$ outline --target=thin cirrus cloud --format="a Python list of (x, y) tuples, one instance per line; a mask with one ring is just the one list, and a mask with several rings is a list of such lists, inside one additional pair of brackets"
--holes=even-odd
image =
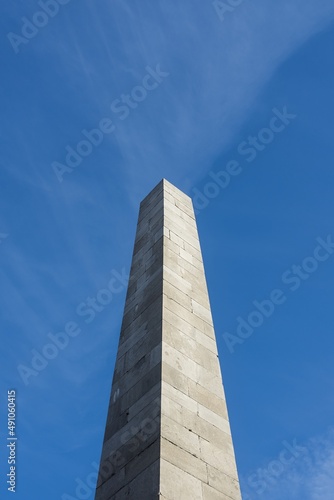
[[(74, 145), (80, 137), (80, 130), (86, 126), (92, 128), (104, 117), (114, 118), (117, 131), (105, 138), (118, 156), (115, 167), (128, 186), (130, 196), (136, 204), (145, 191), (162, 177), (167, 177), (179, 185), (190, 186), (210, 167), (214, 158), (227, 148), (236, 133), (250, 113), (253, 101), (281, 63), (313, 35), (326, 27), (334, 18), (334, 3), (330, 0), (315, 3), (311, 0), (283, 0), (279, 3), (272, 0), (244, 1), (232, 11), (225, 14), (223, 22), (219, 17), (212, 2), (188, 1), (172, 4), (166, 1), (153, 3), (146, 0), (127, 2), (116, 0), (110, 5), (94, 5), (83, 2), (80, 11), (73, 3), (63, 10), (64, 31), (57, 32), (61, 19), (57, 19), (24, 49), (39, 52), (41, 57), (54, 60), (57, 73), (65, 77), (69, 88), (75, 89), (68, 107), (69, 118), (63, 128), (72, 123), (67, 134), (59, 138), (59, 145), (48, 161), (61, 160), (67, 143)], [(123, 122), (109, 110), (111, 102), (140, 83), (146, 72), (145, 67), (158, 65), (169, 75)]]
[[(128, 68), (144, 68), (147, 63), (159, 62), (162, 68), (171, 74), (155, 92), (160, 95), (156, 100), (152, 95), (152, 105), (146, 103), (137, 119), (126, 120), (118, 125), (117, 140), (123, 156), (123, 168), (127, 173), (130, 186), (140, 185), (154, 174), (159, 177), (170, 175), (179, 182), (187, 177), (193, 180), (208, 166), (208, 159), (224, 149), (247, 116), (253, 100), (263, 87), (280, 63), (315, 33), (324, 28), (334, 18), (334, 3), (328, 0), (317, 4), (310, 0), (284, 0), (278, 3), (273, 0), (262, 0), (255, 2), (246, 1), (226, 15), (223, 23), (219, 18), (211, 2), (205, 3), (184, 2), (180, 4), (139, 2), (124, 3), (113, 2), (112, 17), (120, 25), (125, 25), (126, 29), (117, 31), (116, 44), (122, 49), (117, 54)], [(101, 21), (104, 43), (109, 43), (106, 25)]]
[[(325, 434), (316, 436), (302, 444), (300, 456), (275, 477), (271, 474), (262, 493), (251, 488), (248, 483), (248, 478), (255, 474), (259, 478), (258, 471), (252, 472), (247, 476), (240, 479), (243, 486), (243, 494), (247, 500), (259, 500), (263, 498), (270, 498), (270, 500), (280, 500), (284, 499), (295, 500), (302, 498), (305, 500), (332, 500), (334, 488), (334, 429), (330, 428)], [(265, 470), (271, 462), (269, 460), (268, 464), (262, 464), (261, 469)]]

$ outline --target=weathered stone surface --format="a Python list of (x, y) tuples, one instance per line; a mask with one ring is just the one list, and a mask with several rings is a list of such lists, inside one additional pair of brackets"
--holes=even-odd
[(198, 415), (204, 420), (208, 422), (217, 428), (228, 434), (230, 434), (229, 422), (226, 418), (222, 418), (222, 416), (209, 409), (208, 409), (200, 404), (198, 406)]
[[(102, 456), (102, 460), (106, 459), (109, 456), (116, 451), (121, 449), (123, 445), (130, 448), (135, 447), (130, 443), (147, 441), (152, 435), (159, 432), (157, 423), (160, 421), (160, 392), (155, 391), (144, 407), (134, 415), (132, 414), (130, 419), (130, 414), (126, 411), (126, 422), (119, 431), (115, 432), (107, 441), (105, 439)], [(141, 402), (143, 398), (139, 401)]]
[(232, 497), (226, 495), (214, 488), (206, 484), (202, 483), (202, 499), (205, 500), (230, 500), (233, 498), (233, 500), (241, 500), (241, 496), (237, 497)]
[(169, 500), (191, 499), (192, 500), (202, 500), (202, 494), (201, 487), (202, 483), (201, 480), (173, 465), (169, 462), (161, 458), (160, 461), (160, 492)]
[(217, 355), (202, 345), (192, 336), (185, 334), (180, 330), (166, 321), (163, 321), (164, 342), (177, 350), (198, 364), (209, 367), (215, 373), (217, 373), (218, 360)]
[(190, 198), (163, 179), (141, 203), (131, 268), (106, 425), (95, 500), (241, 500), (228, 417), (201, 253), (193, 207)]
[(223, 393), (221, 381), (220, 368), (216, 364), (215, 369), (215, 374), (211, 366), (207, 369), (202, 366), (197, 364), (197, 381), (203, 388), (207, 388), (219, 397), (222, 397)]
[(213, 328), (209, 323), (198, 316), (195, 315), (192, 311), (181, 305), (174, 299), (164, 294), (163, 297), (163, 304), (164, 310), (167, 309), (186, 321), (192, 326), (201, 331), (210, 337), (210, 338), (215, 339)]
[(189, 380), (188, 384), (188, 388), (189, 396), (200, 404), (220, 415), (226, 419), (228, 419), (226, 407), (225, 398), (221, 398), (199, 384)]
[(178, 422), (173, 419), (169, 418), (167, 415), (163, 414), (161, 421), (161, 437), (162, 437), (176, 445), (180, 448), (196, 457), (200, 459), (201, 455), (200, 450), (200, 443), (199, 436), (191, 431), (190, 429), (184, 426), (182, 422)]
[(215, 339), (208, 336), (200, 330), (186, 321), (186, 319), (179, 316), (173, 311), (164, 308), (163, 315), (163, 319), (179, 331), (181, 331), (188, 336), (214, 353), (217, 354), (217, 348), (216, 344)]
[(165, 362), (188, 377), (195, 381), (197, 380), (197, 364), (191, 359), (163, 341), (162, 344), (162, 355)]
[[(156, 460), (153, 464), (148, 467), (138, 475), (124, 487), (115, 494), (111, 494), (106, 500), (122, 500), (137, 499), (158, 500), (159, 496), (159, 488), (160, 466), (160, 460)], [(98, 500), (105, 500), (104, 498)]]
[(216, 490), (217, 490), (224, 494), (229, 498), (237, 498), (241, 499), (239, 488), (239, 485), (237, 480), (228, 476), (210, 465), (207, 464), (207, 468), (208, 484)]
[(188, 473), (206, 483), (208, 482), (207, 468), (206, 463), (200, 460), (196, 457), (190, 453), (181, 448), (178, 444), (173, 443), (163, 437), (162, 436), (161, 443), (161, 458), (162, 458), (174, 465), (180, 469)]
[(161, 389), (162, 398), (165, 396), (175, 402), (186, 408), (191, 411), (197, 413), (198, 409), (198, 402), (179, 390), (172, 386), (164, 380), (162, 382), (162, 391)]
[(232, 456), (226, 452), (223, 448), (215, 446), (215, 444), (209, 442), (204, 439), (200, 438), (201, 444), (201, 459), (216, 469), (233, 478), (237, 480), (237, 474), (235, 466), (232, 459)]

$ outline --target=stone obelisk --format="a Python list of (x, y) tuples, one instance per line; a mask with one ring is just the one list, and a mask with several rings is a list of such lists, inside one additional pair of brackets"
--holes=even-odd
[(163, 179), (141, 202), (127, 294), (109, 405), (95, 500), (240, 500), (241, 496), (215, 338), (197, 229), (191, 199), (167, 181)]

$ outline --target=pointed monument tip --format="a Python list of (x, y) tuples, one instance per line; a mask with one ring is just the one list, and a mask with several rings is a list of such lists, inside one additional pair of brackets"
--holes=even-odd
[(187, 198), (191, 198), (191, 197), (177, 186), (165, 178), (163, 178), (160, 182), (162, 183), (163, 189), (163, 190), (165, 189), (170, 190), (171, 193), (176, 192), (181, 193), (183, 197), (186, 196)]
[(166, 192), (173, 195), (177, 195), (191, 199), (185, 192), (180, 189), (175, 185), (165, 178), (162, 178), (153, 188), (144, 198), (140, 203), (141, 207), (144, 203), (147, 203), (148, 199), (154, 197), (159, 194), (158, 193), (162, 192)]
[(155, 187), (158, 187), (160, 185), (167, 186), (171, 186), (175, 188), (176, 189), (178, 189), (177, 186), (176, 186), (171, 182), (167, 179), (166, 178), (162, 178)]

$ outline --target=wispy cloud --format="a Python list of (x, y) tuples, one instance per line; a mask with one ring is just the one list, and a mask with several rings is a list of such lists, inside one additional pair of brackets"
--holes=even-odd
[(179, 182), (186, 176), (194, 180), (199, 173), (208, 167), (208, 159), (226, 147), (236, 130), (247, 116), (252, 102), (281, 62), (317, 31), (321, 30), (334, 16), (334, 4), (329, 1), (316, 4), (310, 0), (283, 1), (279, 2), (260, 0), (256, 2), (246, 2), (221, 24), (210, 2), (195, 6), (190, 2), (172, 5), (161, 1), (149, 9), (142, 8), (142, 2), (123, 3), (117, 2), (113, 6), (114, 15), (128, 28), (119, 34), (120, 45), (128, 48), (125, 58), (128, 67), (138, 67), (139, 62), (143, 63), (158, 61), (171, 75), (158, 97), (140, 113), (137, 119), (129, 120), (118, 134), (118, 143), (133, 184), (140, 184), (143, 178), (150, 177), (154, 171), (157, 176), (170, 175)]
[(332, 429), (328, 436), (312, 440), (310, 444), (310, 448), (312, 451), (313, 461), (306, 470), (304, 470), (305, 475), (308, 479), (305, 480), (309, 483), (310, 499), (313, 500), (332, 500), (334, 492), (334, 430)]
[[(258, 491), (251, 487), (249, 479), (254, 472), (241, 479), (244, 497), (248, 500), (301, 500), (333, 500), (334, 484), (334, 428), (328, 430), (325, 434), (318, 436), (312, 438), (302, 445), (304, 452), (298, 457), (277, 476), (271, 475), (271, 479), (266, 481), (266, 487)], [(268, 465), (264, 464), (257, 470), (265, 471)]]
[[(54, 60), (59, 74), (67, 74), (69, 89), (74, 89), (68, 114), (75, 131), (68, 129), (66, 142), (77, 143), (81, 128), (95, 126), (98, 119), (109, 115), (111, 102), (141, 82), (147, 65), (159, 65), (171, 75), (126, 121), (117, 121), (117, 134), (107, 139), (113, 146), (119, 158), (115, 166), (127, 182), (130, 197), (138, 200), (147, 188), (163, 177), (168, 177), (183, 188), (188, 187), (204, 172), (209, 170), (214, 159), (227, 148), (239, 128), (248, 117), (254, 100), (279, 66), (286, 59), (314, 34), (324, 29), (334, 18), (334, 3), (330, 0), (315, 3), (311, 0), (269, 0), (245, 1), (237, 8), (226, 14), (223, 22), (219, 19), (212, 2), (188, 1), (176, 4), (165, 1), (153, 3), (146, 0), (135, 0), (129, 3), (116, 0), (110, 5), (70, 5), (64, 12), (65, 21), (61, 37), (51, 24), (45, 30), (46, 37), (42, 44), (30, 44), (29, 49)], [(80, 9), (87, 9), (91, 21), (89, 25), (80, 22), (84, 17)], [(57, 151), (60, 156), (61, 142)]]

